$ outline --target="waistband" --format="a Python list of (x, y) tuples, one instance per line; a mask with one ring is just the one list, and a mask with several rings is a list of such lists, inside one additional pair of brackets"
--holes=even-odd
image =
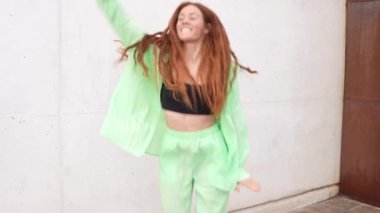
[(191, 138), (196, 137), (202, 137), (218, 131), (219, 131), (219, 125), (216, 121), (212, 126), (200, 130), (192, 131), (182, 131), (176, 130), (169, 128), (166, 124), (166, 132), (171, 136), (184, 138), (185, 137)]

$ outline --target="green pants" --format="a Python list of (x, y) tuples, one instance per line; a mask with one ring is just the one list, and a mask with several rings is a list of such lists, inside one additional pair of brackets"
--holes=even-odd
[(162, 206), (164, 213), (190, 213), (192, 200), (193, 188), (195, 191), (195, 207), (197, 213), (226, 213), (229, 194), (229, 191), (225, 191), (216, 187), (214, 183), (214, 179), (222, 179), (218, 176), (224, 175), (223, 171), (223, 163), (227, 155), (227, 149), (225, 143), (218, 125), (214, 124), (213, 126), (199, 131), (187, 132), (176, 131), (168, 128), (163, 138), (163, 145), (160, 157), (160, 186)]

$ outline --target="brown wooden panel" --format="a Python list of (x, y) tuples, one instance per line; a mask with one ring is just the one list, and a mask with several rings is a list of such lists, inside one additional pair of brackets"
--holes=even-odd
[(380, 43), (379, 39), (380, 33), (380, 1), (371, 1), (373, 2), (349, 3), (347, 9), (347, 15), (346, 60), (346, 80), (345, 97), (352, 98), (358, 98), (368, 100), (380, 100)]
[(340, 192), (357, 200), (380, 207), (380, 1), (349, 1), (347, 5), (346, 59), (343, 119), (341, 163), (341, 169)]
[(375, 1), (380, 1), (380, 0), (349, 0), (349, 2), (362, 2)]
[(343, 136), (342, 151), (341, 174), (340, 189), (341, 193), (349, 196), (357, 200), (368, 203), (372, 205), (380, 206), (380, 121), (380, 102), (370, 102), (364, 101), (346, 100), (344, 106), (344, 111)]

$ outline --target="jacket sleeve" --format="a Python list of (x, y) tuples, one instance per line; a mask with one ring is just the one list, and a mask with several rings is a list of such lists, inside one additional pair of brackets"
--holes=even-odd
[(128, 17), (128, 14), (123, 10), (121, 5), (119, 4), (118, 0), (97, 0), (98, 5), (102, 10), (115, 31), (123, 42), (125, 46), (129, 46), (133, 44), (142, 38), (144, 34), (140, 29), (136, 27), (132, 19)]
[[(161, 78), (157, 77), (158, 83), (156, 87), (154, 75), (145, 76), (141, 74), (142, 70), (141, 65), (136, 65), (133, 60), (127, 60), (125, 68), (115, 88), (104, 120), (101, 129), (101, 135), (124, 150), (135, 156), (140, 156), (145, 153), (155, 155), (159, 155), (161, 144), (161, 140), (165, 125), (162, 110), (160, 104), (160, 98), (159, 94), (161, 82)], [(148, 70), (153, 70), (153, 50), (150, 48), (144, 56), (147, 62)]]
[(237, 137), (237, 156), (236, 158), (238, 166), (238, 181), (246, 179), (250, 177), (250, 174), (246, 171), (245, 166), (249, 151), (249, 145), (248, 130), (246, 120), (244, 116), (244, 113), (242, 109), (239, 94), (239, 89), (237, 76), (231, 86), (228, 96), (229, 113), (230, 113), (235, 129)]

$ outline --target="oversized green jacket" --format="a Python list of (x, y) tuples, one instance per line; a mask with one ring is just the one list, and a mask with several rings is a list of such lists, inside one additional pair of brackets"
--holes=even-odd
[[(116, 144), (124, 150), (135, 156), (140, 156), (144, 153), (159, 156), (162, 136), (165, 129), (165, 121), (160, 101), (160, 91), (162, 83), (162, 79), (158, 75), (158, 83), (156, 88), (154, 77), (154, 57), (153, 48), (151, 48), (144, 54), (144, 60), (148, 68), (149, 75), (147, 77), (142, 74), (142, 67), (135, 62), (133, 57), (129, 57), (126, 63), (126, 66), (114, 90), (107, 114), (101, 128), (101, 135)], [(237, 181), (248, 178), (249, 176), (244, 167), (249, 150), (248, 142), (247, 127), (240, 104), (237, 81), (236, 78), (228, 89), (228, 97), (219, 119), (217, 121), (223, 134), (228, 151), (228, 162), (225, 166), (226, 171), (230, 174), (229, 181), (221, 178), (219, 186), (227, 190), (233, 190)], [(124, 44), (128, 46), (139, 40), (144, 36), (144, 32), (141, 31), (136, 27), (116, 0), (97, 0), (98, 4), (105, 14), (114, 29)], [(132, 51), (128, 54), (133, 56)]]

